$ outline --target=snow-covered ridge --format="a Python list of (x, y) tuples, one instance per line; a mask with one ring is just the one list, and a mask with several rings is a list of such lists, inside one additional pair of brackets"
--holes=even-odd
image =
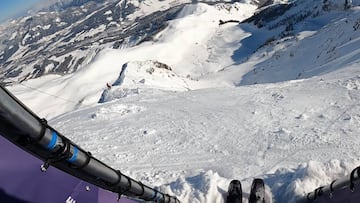
[(99, 98), (99, 103), (109, 102), (110, 101), (121, 98), (139, 94), (140, 92), (150, 88), (152, 89), (154, 88), (162, 90), (181, 91), (185, 91), (190, 89), (188, 84), (192, 81), (188, 78), (178, 77), (172, 70), (171, 67), (157, 61), (132, 61), (124, 64), (118, 78), (111, 84), (107, 84), (107, 88), (103, 92), (100, 99)]
[[(163, 191), (178, 196), (182, 202), (222, 202), (230, 179), (241, 179), (245, 193), (249, 191), (251, 180), (256, 177), (264, 178), (268, 191), (267, 197), (270, 202), (292, 202), (299, 196), (346, 174), (360, 163), (359, 158), (360, 95), (359, 46), (360, 9), (356, 4), (350, 9), (321, 10), (320, 14), (308, 16), (301, 21), (296, 21), (286, 35), (281, 35), (288, 25), (280, 23), (278, 27), (258, 27), (251, 22), (218, 24), (220, 19), (243, 21), (255, 12), (256, 6), (247, 3), (221, 4), (212, 5), (200, 3), (185, 6), (168, 19), (164, 28), (137, 46), (115, 49), (111, 47), (96, 51), (87, 64), (73, 73), (64, 76), (48, 75), (9, 87), (13, 93), (65, 135), (103, 161), (146, 184), (157, 186)], [(306, 4), (296, 4), (284, 13), (300, 13)], [(270, 21), (268, 25), (278, 24), (285, 16)], [(104, 90), (109, 92), (100, 105), (99, 100)]]

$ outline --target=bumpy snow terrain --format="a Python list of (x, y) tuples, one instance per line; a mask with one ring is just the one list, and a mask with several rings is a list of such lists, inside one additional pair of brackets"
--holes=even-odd
[(199, 3), (186, 5), (168, 24), (165, 29), (158, 33), (151, 39), (136, 46), (120, 49), (107, 48), (96, 54), (91, 62), (74, 73), (62, 76), (47, 75), (7, 87), (35, 112), (48, 119), (51, 125), (102, 161), (145, 184), (158, 187), (161, 191), (175, 195), (183, 202), (204, 203), (223, 202), (227, 186), (231, 179), (238, 179), (242, 181), (245, 203), (253, 178), (263, 178), (268, 189), (267, 198), (269, 202), (295, 202), (298, 197), (349, 173), (360, 164), (360, 127), (360, 54), (360, 1), (353, 1), (353, 7), (345, 10), (341, 1), (318, 2), (299, 0), (294, 3), (281, 4), (285, 11), (271, 21), (269, 16), (260, 21), (261, 16), (251, 18), (241, 24), (229, 22), (219, 26), (219, 21), (237, 20), (242, 21), (256, 14), (272, 10), (271, 6), (257, 10), (255, 6), (247, 2), (228, 4), (210, 4)]

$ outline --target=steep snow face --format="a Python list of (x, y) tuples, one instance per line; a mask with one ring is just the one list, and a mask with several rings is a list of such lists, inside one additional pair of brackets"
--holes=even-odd
[[(231, 53), (237, 45), (235, 40), (240, 38), (244, 35), (242, 31), (237, 29), (233, 29), (222, 36), (223, 27), (219, 27), (219, 20), (241, 20), (250, 16), (254, 11), (256, 7), (249, 5), (236, 3), (230, 6), (223, 5), (211, 6), (204, 4), (190, 5), (186, 6), (179, 14), (178, 18), (170, 22), (168, 27), (157, 36), (160, 43), (164, 43), (165, 47), (159, 47), (160, 52), (164, 49), (166, 53), (159, 53), (159, 57), (164, 58), (165, 62), (173, 67), (174, 71), (181, 75), (196, 79), (202, 76), (219, 71), (222, 67), (221, 63), (230, 57), (223, 53), (217, 53), (222, 52)], [(168, 53), (169, 49), (177, 51), (173, 53)], [(216, 58), (224, 56), (224, 60)], [(171, 54), (173, 55), (167, 58)]]
[[(62, 76), (50, 75), (9, 87), (11, 91), (42, 117), (50, 119), (50, 123), (96, 157), (127, 174), (147, 184), (157, 186), (163, 191), (177, 196), (184, 202), (222, 202), (230, 179), (241, 179), (245, 193), (249, 191), (251, 182), (254, 177), (264, 178), (268, 189), (267, 199), (271, 202), (292, 202), (299, 196), (346, 174), (359, 163), (359, 152), (360, 98), (359, 48), (360, 9), (355, 5), (350, 9), (323, 10), (318, 4), (319, 13), (308, 15), (300, 21), (295, 20), (292, 26), (278, 23), (289, 17), (285, 15), (270, 21), (262, 27), (250, 20), (239, 25), (230, 19), (242, 21), (254, 13), (256, 6), (242, 3), (212, 5), (204, 4), (186, 5), (167, 21), (167, 26), (147, 41), (139, 45), (118, 50), (107, 48), (95, 54), (89, 64), (72, 74)], [(306, 6), (312, 2), (304, 4), (295, 4), (285, 11), (296, 16), (315, 8)], [(107, 91), (102, 104), (98, 103), (103, 91)], [(219, 26), (219, 20), (230, 22)]]
[(346, 64), (352, 64), (358, 62), (357, 52), (355, 47), (359, 47), (358, 42), (359, 34), (358, 30), (359, 12), (357, 6), (349, 10), (340, 9), (330, 10), (323, 10), (320, 3), (312, 7), (301, 4), (301, 0), (294, 3), (285, 5), (283, 12), (272, 20), (266, 21), (262, 20), (267, 16), (274, 15), (272, 7), (267, 10), (248, 19), (241, 24), (239, 28), (235, 28), (240, 35), (236, 49), (231, 52), (231, 60), (228, 61), (228, 65), (223, 67), (217, 76), (204, 76), (207, 78), (219, 78), (219, 75), (236, 85), (244, 85), (277, 82), (306, 78), (317, 76), (342, 68)]
[[(319, 17), (310, 19), (305, 21), (299, 25), (294, 27), (297, 31), (296, 36), (290, 36), (280, 40), (268, 41), (267, 44), (272, 44), (271, 49), (268, 45), (260, 49), (256, 55), (261, 62), (255, 65), (252, 71), (247, 73), (243, 78), (239, 85), (245, 85), (250, 84), (276, 82), (295, 79), (308, 78), (315, 76), (319, 76), (324, 74), (341, 68), (348, 64), (359, 63), (359, 55), (357, 48), (359, 45), (360, 34), (356, 28), (359, 23), (360, 12), (356, 10), (349, 15), (345, 13), (344, 14), (332, 13)], [(316, 29), (316, 25), (323, 25), (327, 24), (320, 29)], [(333, 19), (333, 22), (325, 23), (329, 19)]]

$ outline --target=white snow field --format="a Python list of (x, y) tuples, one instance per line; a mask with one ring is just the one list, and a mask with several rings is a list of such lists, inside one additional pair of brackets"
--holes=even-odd
[[(158, 34), (155, 40), (135, 47), (119, 50), (108, 49), (98, 54), (92, 63), (73, 74), (61, 77), (52, 75), (28, 81), (8, 88), (39, 115), (48, 119), (50, 124), (97, 158), (128, 175), (148, 185), (158, 187), (161, 191), (175, 195), (183, 202), (204, 203), (224, 202), (227, 186), (231, 179), (238, 179), (242, 182), (245, 203), (253, 178), (263, 178), (268, 188), (268, 202), (294, 202), (296, 198), (349, 173), (360, 164), (360, 67), (360, 30), (355, 29), (360, 23), (360, 7), (354, 7), (346, 12), (340, 9), (327, 12), (304, 22), (295, 36), (273, 42), (259, 49), (251, 46), (271, 36), (271, 32), (260, 31), (251, 24), (240, 25), (232, 23), (219, 26), (218, 20), (242, 20), (255, 13), (255, 7), (245, 3), (236, 3), (231, 7), (200, 4), (187, 5), (178, 17), (170, 22), (167, 29)], [(107, 83), (112, 84), (116, 81), (124, 64), (126, 64), (125, 76), (121, 85), (115, 85), (110, 89), (104, 103), (97, 103)], [(160, 67), (158, 62), (168, 65), (171, 69)]]

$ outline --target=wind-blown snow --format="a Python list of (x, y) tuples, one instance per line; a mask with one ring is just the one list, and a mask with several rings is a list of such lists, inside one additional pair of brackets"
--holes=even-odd
[[(215, 5), (195, 4), (186, 6), (176, 19), (169, 22), (169, 26), (151, 41), (132, 48), (117, 50), (108, 49), (99, 53), (90, 64), (70, 76), (48, 76), (28, 81), (8, 88), (38, 114), (49, 119), (51, 125), (99, 159), (146, 184), (156, 186), (162, 191), (175, 195), (183, 202), (222, 202), (230, 179), (240, 179), (243, 185), (244, 201), (247, 197), (252, 179), (257, 177), (264, 178), (268, 191), (267, 197), (270, 202), (293, 202), (299, 196), (346, 174), (359, 164), (360, 102), (360, 76), (358, 51), (360, 35), (355, 26), (359, 24), (360, 14), (357, 7), (347, 11), (332, 11), (304, 23), (323, 22), (318, 26), (310, 25), (298, 30), (297, 35), (269, 42), (265, 46), (265, 41), (277, 31), (260, 30), (251, 24), (238, 25), (230, 23), (219, 26), (219, 20), (241, 20), (255, 12), (253, 5), (237, 4), (243, 14)], [(125, 63), (127, 68), (122, 82), (109, 88), (106, 84), (113, 84), (118, 78)], [(104, 90), (109, 92), (104, 104), (97, 104)], [(168, 65), (162, 68), (158, 64)]]

